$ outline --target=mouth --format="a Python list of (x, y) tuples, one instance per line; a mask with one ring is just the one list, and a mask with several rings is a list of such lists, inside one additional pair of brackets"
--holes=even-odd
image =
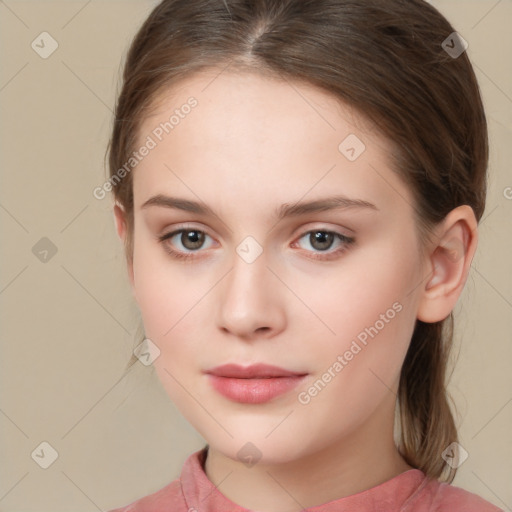
[(210, 383), (217, 392), (234, 402), (252, 404), (258, 404), (267, 402), (292, 390), (303, 381), (308, 373), (291, 371), (279, 367), (263, 364), (257, 364), (246, 367), (233, 364), (227, 364), (206, 371)]

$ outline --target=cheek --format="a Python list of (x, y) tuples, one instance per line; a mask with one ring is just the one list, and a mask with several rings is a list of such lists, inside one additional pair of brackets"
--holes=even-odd
[[(320, 274), (309, 283), (308, 304), (337, 335), (345, 338), (354, 336), (379, 320), (381, 315), (390, 310), (387, 316), (391, 318), (408, 316), (403, 314), (395, 315), (396, 305), (394, 310), (392, 305), (399, 301), (405, 311), (414, 296), (413, 291), (420, 281), (420, 277), (418, 256), (413, 245), (408, 248), (400, 248), (394, 240), (384, 240), (367, 248), (358, 250), (340, 262), (339, 270), (328, 269), (324, 277)], [(303, 293), (308, 291), (304, 288)]]
[(190, 275), (190, 271), (183, 266), (165, 260), (166, 256), (159, 256), (157, 252), (141, 248), (134, 259), (134, 269), (136, 296), (144, 325), (145, 335), (159, 348), (160, 353), (153, 363), (157, 375), (165, 391), (181, 412), (187, 417), (193, 413), (195, 405), (186, 390), (194, 390), (201, 366), (200, 355), (204, 349), (205, 327), (204, 317), (205, 297), (209, 288), (204, 281)]
[[(316, 282), (323, 284), (314, 288), (309, 282), (309, 289), (315, 292), (308, 295), (308, 305), (322, 320), (311, 320), (307, 338), (318, 341), (306, 347), (307, 360), (314, 362), (313, 367), (321, 374), (329, 369), (336, 374), (334, 388), (341, 387), (370, 397), (376, 388), (383, 387), (379, 377), (390, 387), (394, 386), (409, 344), (416, 320), (416, 307), (413, 290), (419, 283), (418, 256), (412, 243), (409, 249), (401, 249), (394, 241), (390, 240), (367, 251), (360, 250), (341, 264), (339, 272), (330, 271), (329, 279), (318, 276)], [(307, 293), (304, 287), (300, 293)], [(341, 364), (337, 357), (342, 356)]]
[(187, 313), (195, 304), (200, 302), (206, 291), (194, 275), (194, 271), (189, 267), (173, 262), (162, 246), (149, 239), (149, 236), (142, 232), (134, 248), (134, 285), (136, 298), (143, 320), (147, 337), (157, 340), (165, 340), (171, 337), (178, 326), (187, 320)]
[(187, 265), (171, 260), (163, 248), (140, 236), (139, 240), (140, 244), (134, 248), (134, 282), (137, 302), (141, 313), (146, 337), (156, 344), (160, 351), (160, 355), (153, 364), (161, 381), (171, 398), (185, 407), (188, 399), (179, 383), (191, 389), (200, 371), (205, 368), (204, 354), (211, 350), (211, 342), (214, 326), (211, 311), (216, 282), (220, 277), (208, 267), (208, 263)]

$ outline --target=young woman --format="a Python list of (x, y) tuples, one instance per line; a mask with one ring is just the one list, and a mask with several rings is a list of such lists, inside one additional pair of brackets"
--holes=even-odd
[(209, 444), (186, 460), (180, 479), (118, 511), (356, 511), (495, 511), (499, 509), (473, 494), (449, 485), (465, 453), (459, 444), (444, 385), (451, 338), (452, 310), (462, 292), (477, 245), (477, 224), (484, 211), (488, 152), (486, 121), (477, 82), (465, 50), (465, 42), (435, 8), (421, 0), (164, 0), (156, 7), (137, 34), (127, 57), (110, 147), (110, 180), (117, 228), (125, 246), (131, 286), (142, 315), (145, 337), (135, 353), (154, 365), (163, 386), (180, 411)]

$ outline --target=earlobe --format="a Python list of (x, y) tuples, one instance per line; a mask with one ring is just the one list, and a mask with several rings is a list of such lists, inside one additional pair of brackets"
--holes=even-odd
[(429, 252), (428, 267), (429, 278), (425, 282), (418, 308), (417, 318), (424, 322), (431, 323), (443, 320), (451, 313), (462, 291), (469, 274), (470, 267), (477, 245), (478, 236), (477, 229), (477, 222), (471, 207), (464, 205), (451, 211), (439, 226), (436, 235), (436, 239)]

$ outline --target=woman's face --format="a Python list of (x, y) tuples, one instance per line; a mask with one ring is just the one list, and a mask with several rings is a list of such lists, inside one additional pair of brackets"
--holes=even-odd
[[(377, 416), (391, 418), (401, 366), (414, 329), (422, 282), (422, 260), (414, 219), (411, 193), (390, 167), (390, 144), (365, 127), (363, 119), (322, 91), (297, 83), (273, 80), (253, 74), (217, 73), (198, 73), (170, 91), (141, 126), (138, 143), (140, 162), (133, 171), (134, 217), (133, 291), (142, 314), (146, 335), (161, 353), (153, 362), (163, 386), (177, 407), (210, 445), (233, 459), (248, 442), (256, 447), (263, 462), (286, 462), (323, 449), (373, 425), (378, 430)], [(263, 362), (303, 376), (284, 379), (216, 379), (204, 372), (228, 363), (247, 366)], [(168, 251), (189, 257), (181, 260)]]

